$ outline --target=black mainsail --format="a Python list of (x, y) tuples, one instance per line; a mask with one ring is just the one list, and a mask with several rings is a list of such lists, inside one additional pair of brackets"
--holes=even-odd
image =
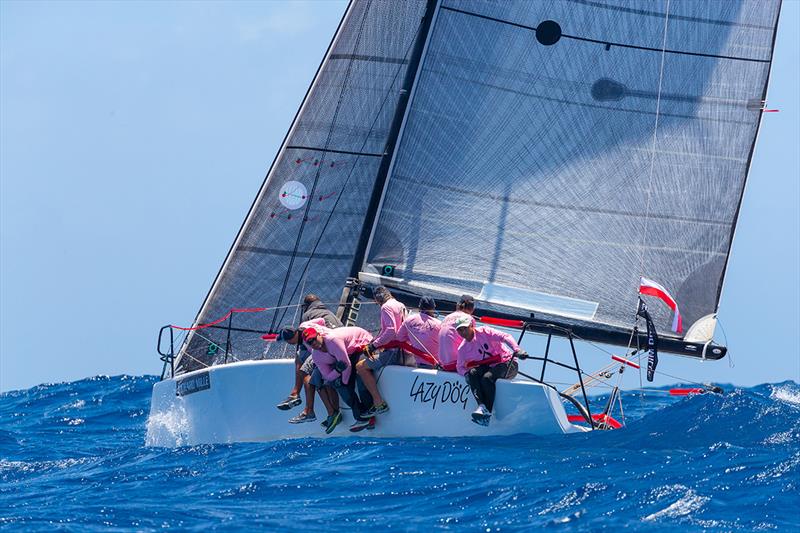
[[(660, 281), (679, 300), (686, 325), (704, 325), (717, 312), (725, 270), (764, 102), (780, 5), (777, 1), (683, 2), (583, 1), (494, 2), (442, 0), (362, 270), (361, 279), (448, 298), (467, 292), (477, 295), (481, 308), (524, 318), (531, 315), (581, 328), (584, 336), (612, 342), (628, 341), (637, 305), (637, 291), (641, 276)], [(672, 322), (669, 308), (653, 305), (653, 319), (665, 326)], [(698, 355), (697, 347), (676, 343), (666, 349)]]
[[(195, 326), (213, 321), (233, 308), (266, 307), (266, 313), (236, 313), (232, 322), (189, 334), (178, 358), (178, 373), (222, 361), (219, 346), (234, 347), (239, 359), (271, 355), (259, 335), (292, 320), (301, 295), (312, 291), (328, 302), (338, 301), (347, 277), (393, 286), (412, 294), (428, 293), (447, 301), (465, 292), (476, 294), (481, 310), (526, 319), (532, 314), (570, 327), (586, 338), (622, 343), (630, 338), (641, 275), (667, 286), (680, 304), (686, 325), (704, 325), (703, 338), (710, 339), (766, 93), (781, 0), (734, 0), (723, 2), (608, 0), (494, 1), (484, 0), (352, 0), (290, 130), (195, 321)], [(682, 336), (664, 334), (666, 350), (691, 354)], [(670, 323), (669, 309), (652, 306), (653, 319), (661, 325)]]

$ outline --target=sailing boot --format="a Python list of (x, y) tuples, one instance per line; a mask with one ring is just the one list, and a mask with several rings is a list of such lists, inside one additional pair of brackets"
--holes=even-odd
[(374, 416), (368, 419), (364, 420), (356, 420), (350, 427), (350, 432), (359, 432), (365, 429), (369, 430), (374, 429), (376, 420)]
[(288, 410), (292, 408), (301, 404), (302, 402), (298, 395), (290, 395), (283, 401), (279, 403), (276, 407), (281, 410)]
[(389, 411), (389, 407), (386, 401), (384, 401), (378, 405), (373, 405), (366, 413), (366, 415), (371, 417), (378, 414), (383, 414)]
[(338, 411), (332, 415), (328, 416), (327, 420), (323, 424), (325, 427), (325, 433), (329, 435), (342, 420), (342, 416), (341, 411)]
[(483, 404), (480, 404), (476, 410), (472, 414), (472, 421), (477, 424), (484, 426), (488, 426), (492, 415), (486, 408)]

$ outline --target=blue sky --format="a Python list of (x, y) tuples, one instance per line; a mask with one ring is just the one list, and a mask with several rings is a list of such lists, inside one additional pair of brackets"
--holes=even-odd
[[(193, 319), (254, 197), (337, 25), (346, 2), (20, 2), (0, 1), (0, 391), (101, 374), (155, 374), (161, 369), (154, 348), (158, 328), (166, 323), (188, 324)], [(800, 158), (800, 73), (800, 2), (784, 1), (769, 92), (769, 106), (781, 110), (764, 117), (723, 293), (720, 316), (733, 362), (705, 363), (662, 356), (661, 371), (694, 379), (746, 385), (800, 378), (800, 273)], [(602, 366), (606, 361), (589, 360), (584, 366)]]

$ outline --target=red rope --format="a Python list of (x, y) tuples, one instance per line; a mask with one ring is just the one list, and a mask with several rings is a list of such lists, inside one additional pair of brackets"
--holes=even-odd
[(392, 341), (380, 347), (382, 349), (388, 349), (399, 348), (405, 351), (407, 351), (413, 354), (432, 366), (441, 366), (438, 360), (433, 356), (416, 348), (408, 343), (396, 341)]
[(517, 320), (507, 319), (485, 316), (478, 318), (481, 322), (489, 324), (503, 327), (516, 328), (520, 328), (524, 327), (525, 323), (521, 320)]
[(210, 327), (218, 324), (226, 320), (234, 313), (245, 313), (262, 312), (268, 310), (268, 308), (233, 308), (222, 317), (212, 322), (191, 327), (182, 327), (174, 325), (170, 325), (171, 328), (183, 331), (194, 331)]

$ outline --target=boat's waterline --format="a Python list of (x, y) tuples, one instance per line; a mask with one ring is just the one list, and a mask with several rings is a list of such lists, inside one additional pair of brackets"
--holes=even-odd
[[(326, 414), (321, 400), (316, 397), (317, 422), (292, 424), (287, 420), (301, 411), (302, 406), (286, 412), (274, 407), (285, 397), (294, 379), (293, 360), (266, 360), (231, 363), (189, 373), (157, 383), (153, 388), (150, 417), (148, 422), (147, 445), (166, 446), (273, 440), (308, 437), (338, 437), (359, 435), (347, 431), (352, 420), (349, 410), (343, 410), (344, 422), (328, 436), (320, 425)], [(390, 406), (390, 411), (378, 416), (375, 429), (363, 432), (370, 437), (446, 437), (519, 434), (523, 433), (540, 435), (579, 432), (585, 429), (569, 423), (561, 400), (551, 388), (532, 382), (499, 380), (493, 418), (488, 428), (474, 424), (469, 414), (477, 405), (463, 378), (455, 373), (391, 366), (379, 373), (379, 386), (383, 396)]]

